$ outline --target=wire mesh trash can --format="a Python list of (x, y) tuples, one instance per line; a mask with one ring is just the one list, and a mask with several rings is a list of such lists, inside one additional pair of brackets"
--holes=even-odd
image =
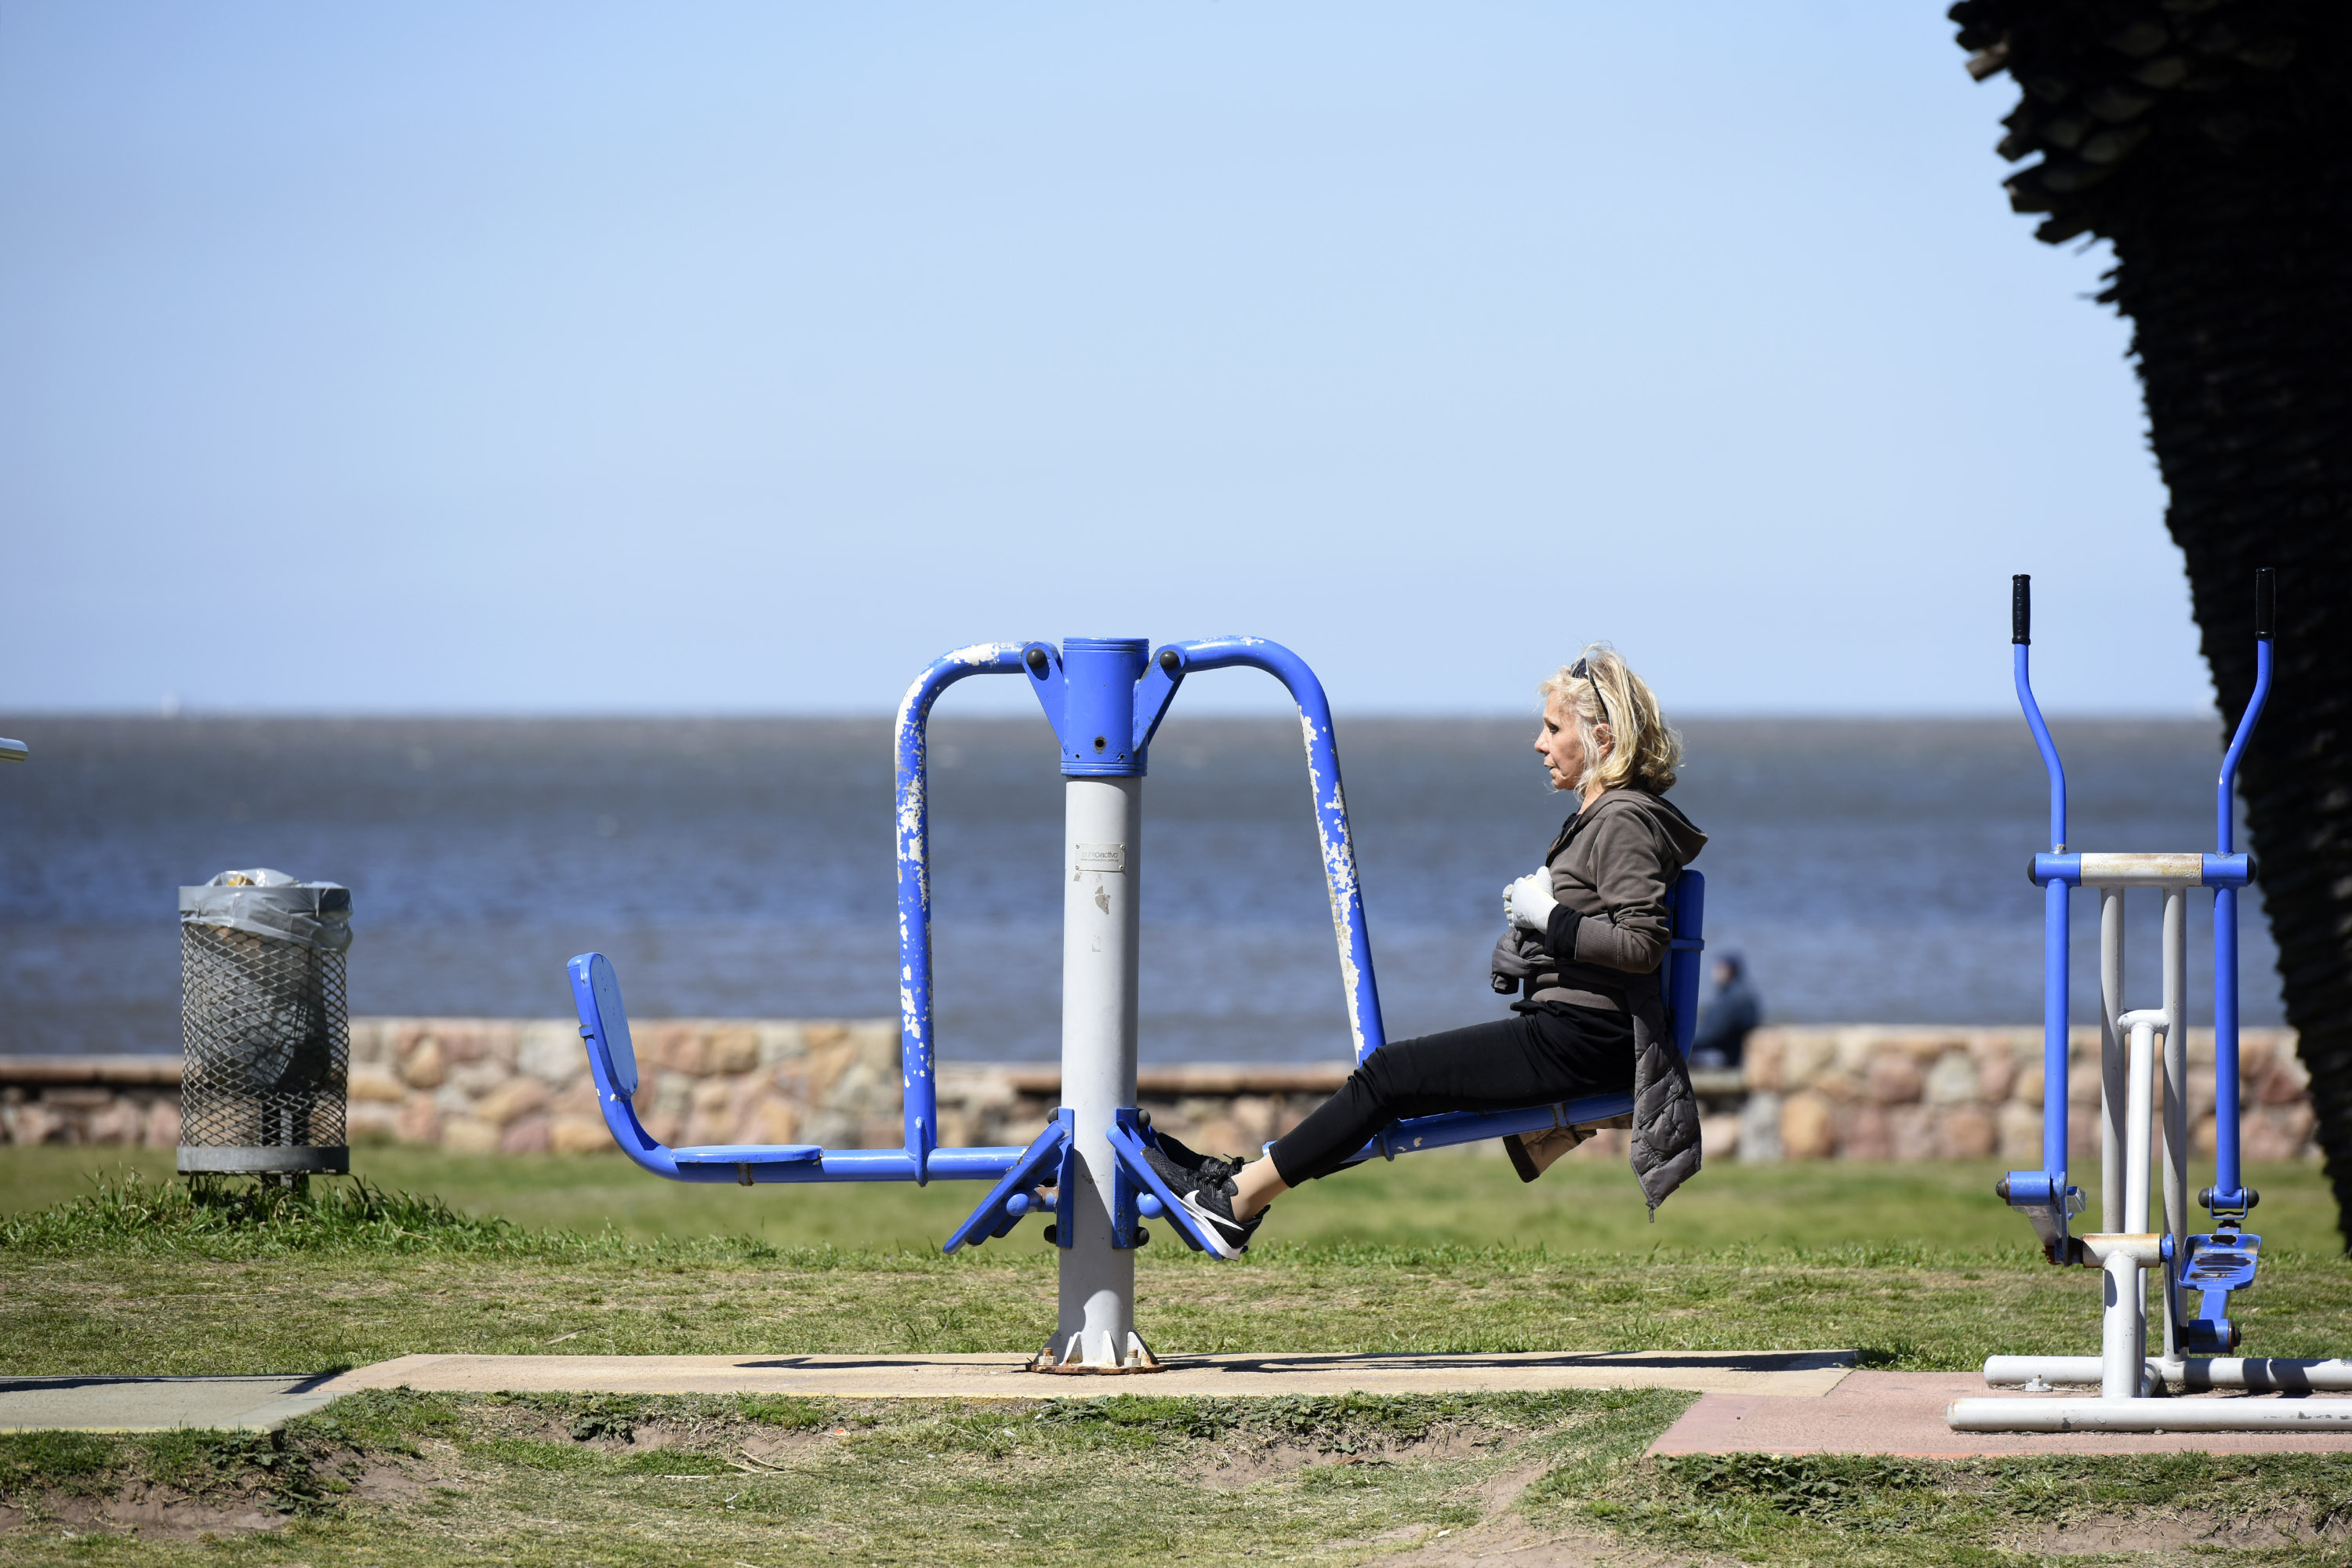
[(346, 952), (351, 942), (349, 889), (332, 883), (299, 882), (278, 870), (224, 871), (204, 886), (181, 888), (184, 1060), (179, 1172), (267, 1174), (347, 1173), (346, 1100), (350, 1045), (345, 988)]

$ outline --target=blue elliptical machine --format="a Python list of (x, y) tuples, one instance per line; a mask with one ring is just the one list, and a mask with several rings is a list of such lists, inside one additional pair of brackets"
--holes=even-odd
[[(954, 651), (926, 668), (901, 701), (897, 722), (897, 814), (904, 1146), (887, 1150), (830, 1150), (814, 1145), (666, 1147), (646, 1131), (632, 1104), (640, 1081), (616, 977), (604, 954), (585, 953), (569, 963), (583, 1041), (604, 1118), (618, 1145), (642, 1168), (671, 1180), (713, 1184), (990, 1181), (988, 1194), (945, 1242), (946, 1252), (1007, 1236), (1033, 1211), (1052, 1209), (1046, 1238), (1060, 1248), (1058, 1325), (1032, 1370), (1065, 1373), (1150, 1372), (1160, 1366), (1134, 1328), (1134, 1250), (1150, 1239), (1143, 1220), (1164, 1218), (1192, 1249), (1220, 1252), (1143, 1158), (1158, 1137), (1137, 1105), (1138, 889), (1142, 861), (1140, 793), (1150, 741), (1183, 679), (1196, 672), (1246, 666), (1275, 675), (1297, 703), (1357, 1058), (1381, 1047), (1384, 1035), (1328, 705), (1318, 679), (1293, 652), (1260, 638), (1229, 637), (1148, 648), (1141, 639), (1072, 638), (1065, 643), (984, 644)], [(1062, 1106), (1027, 1147), (938, 1148), (931, 1001), (925, 727), (934, 700), (952, 683), (981, 673), (1027, 679), (1058, 740), (1066, 787)], [(1630, 1092), (1505, 1112), (1441, 1115), (1391, 1123), (1360, 1151), (1363, 1159), (1554, 1129), (1601, 1126), (1632, 1114)], [(1694, 1028), (1700, 973), (1704, 878), (1686, 870), (1673, 893), (1664, 996), (1674, 1040), (1686, 1057)]]
[[(2013, 664), (2016, 692), (2050, 776), (2052, 850), (2032, 857), (2029, 877), (2045, 894), (2043, 1169), (2008, 1173), (1997, 1192), (2033, 1225), (2049, 1262), (2101, 1268), (2105, 1277), (2101, 1356), (1993, 1356), (1984, 1363), (1986, 1384), (2039, 1393), (2061, 1384), (2098, 1385), (2097, 1398), (2001, 1397), (1958, 1400), (1947, 1410), (1950, 1428), (1972, 1431), (2352, 1431), (2352, 1400), (2163, 1399), (2168, 1391), (2352, 1392), (2352, 1362), (2231, 1358), (2242, 1333), (2228, 1313), (2231, 1295), (2255, 1283), (2262, 1239), (2243, 1227), (2259, 1197), (2243, 1184), (2240, 1159), (2237, 891), (2255, 879), (2253, 860), (2232, 849), (2235, 772), (2270, 693), (2273, 665), (2273, 573), (2256, 573), (2257, 682), (2222, 762), (2216, 795), (2215, 853), (2086, 853), (2068, 847), (2063, 766), (2029, 685), (2030, 578), (2012, 579)], [(2075, 886), (2100, 890), (2102, 1226), (2096, 1234), (2071, 1233), (2084, 1195), (2067, 1182), (2069, 894)], [(2188, 1233), (2187, 894), (2198, 886), (2213, 889), (2217, 1180), (2198, 1196), (2215, 1219), (2211, 1234)], [(2126, 889), (2145, 887), (2162, 891), (2161, 1006), (2126, 1010), (2123, 913)], [(2158, 1038), (2162, 1039), (2162, 1230), (2147, 1226)], [(2160, 1271), (2161, 1354), (2148, 1354), (2144, 1273)]]

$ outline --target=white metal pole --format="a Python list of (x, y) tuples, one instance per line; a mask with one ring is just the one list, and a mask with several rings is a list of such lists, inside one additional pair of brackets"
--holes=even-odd
[(2138, 1308), (2142, 1295), (2140, 1268), (2137, 1260), (2121, 1250), (2110, 1254), (2105, 1261), (2101, 1397), (2107, 1399), (2130, 1399), (2140, 1395), (2144, 1372), (2142, 1330)]
[(1947, 1426), (1955, 1431), (2093, 1431), (2181, 1432), (2282, 1430), (2352, 1433), (2352, 1400), (2268, 1400), (2076, 1399), (2030, 1397), (2017, 1398), (1971, 1398), (1948, 1406)]
[(1138, 896), (1141, 777), (1066, 777), (1062, 1102), (1073, 1114), (1078, 1178), (1071, 1209), (1072, 1244), (1061, 1250), (1057, 1332), (1050, 1355), (1056, 1364), (1106, 1370), (1153, 1364), (1150, 1353), (1134, 1330), (1134, 1254), (1112, 1246), (1113, 1166), (1108, 1137), (1115, 1111), (1136, 1101), (1137, 1045)]
[[(2234, 1358), (2197, 1358), (2148, 1363), (2151, 1373), (2189, 1391), (2218, 1389), (2324, 1393), (2352, 1393), (2352, 1362), (2340, 1359)], [(2104, 1363), (2099, 1356), (1990, 1356), (1984, 1364), (1984, 1380), (1990, 1386), (2016, 1386), (2032, 1384), (2061, 1385), (2100, 1384), (2104, 1378)]]
[(2126, 1058), (2124, 1037), (2116, 1022), (2126, 1009), (2125, 888), (2105, 885), (2099, 889), (2102, 1111), (2102, 1230), (2112, 1233), (2126, 1230), (2123, 1216), (2126, 1142), (2124, 1125)]
[[(2161, 1012), (2142, 1010), (2122, 1015), (2117, 1025), (2128, 1032), (2124, 1231), (2136, 1234), (2147, 1233), (2155, 1063), (2154, 1031), (2164, 1021)], [(2146, 1353), (2145, 1286), (2137, 1258), (2131, 1262), (2127, 1277), (2116, 1274), (2112, 1257), (2107, 1265), (2110, 1282), (2128, 1285), (2127, 1300), (2111, 1289), (2102, 1350), (2106, 1370), (2103, 1379), (2103, 1394), (2121, 1384), (2128, 1392), (2108, 1397), (2136, 1397)], [(2118, 1359), (2119, 1330), (2114, 1319), (2120, 1312), (2129, 1320), (2129, 1347)]]
[[(2188, 1052), (2187, 969), (2187, 888), (2169, 884), (2164, 889), (2162, 935), (2163, 1006), (2167, 1018), (2163, 1059), (2165, 1088), (2162, 1128), (2164, 1227), (2171, 1235), (2175, 1258), (2185, 1258), (2189, 1201), (2188, 1184), (2189, 1127), (2187, 1100)], [(2179, 1357), (2172, 1300), (2163, 1301), (2163, 1355), (2168, 1362)]]

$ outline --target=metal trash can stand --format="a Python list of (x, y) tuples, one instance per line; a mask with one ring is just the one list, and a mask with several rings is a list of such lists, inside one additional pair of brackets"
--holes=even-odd
[(177, 1164), (179, 1172), (271, 1174), (347, 1173), (346, 1099), (350, 1048), (345, 985), (346, 952), (351, 942), (349, 890), (338, 884), (298, 881), (282, 872), (260, 868), (221, 873), (205, 885), (179, 889), (183, 941), (183, 1130)]

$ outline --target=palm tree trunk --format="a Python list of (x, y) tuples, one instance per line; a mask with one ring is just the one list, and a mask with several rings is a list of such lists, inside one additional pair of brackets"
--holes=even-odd
[(2288, 1020), (2297, 1030), (2342, 1230), (2352, 1246), (2352, 170), (2212, 156), (2175, 162), (2169, 197), (2119, 239), (2111, 300), (2131, 319), (2155, 451), (2170, 494), (2168, 530), (2186, 555), (2196, 616), (2229, 735), (2253, 687), (2252, 578), (2258, 566), (2278, 570), (2278, 661), (2267, 718), (2252, 742), (2241, 773), (2251, 841), (2279, 954)]

